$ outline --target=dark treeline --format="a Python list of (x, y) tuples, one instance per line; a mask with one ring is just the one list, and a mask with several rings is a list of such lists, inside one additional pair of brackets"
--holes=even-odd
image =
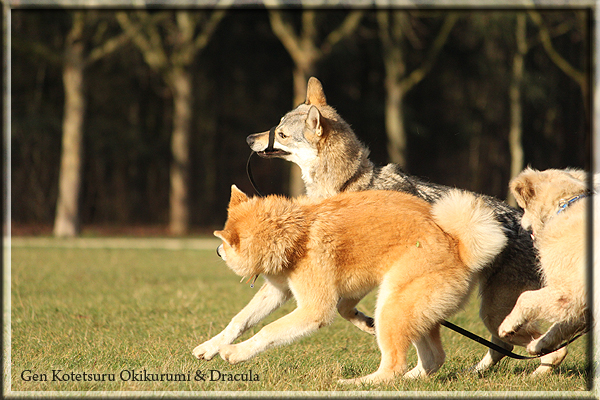
[[(516, 101), (508, 94), (514, 75), (517, 15), (526, 15), (525, 48), (520, 96), (523, 163), (539, 169), (573, 167), (590, 169), (589, 78), (590, 48), (590, 15), (587, 10), (484, 10), (453, 10), (458, 17), (426, 75), (404, 96), (401, 112), (407, 137), (405, 170), (432, 181), (505, 198), (511, 173), (511, 108)], [(245, 167), (250, 151), (244, 140), (248, 134), (264, 131), (276, 124), (286, 111), (294, 107), (294, 61), (272, 28), (269, 11), (258, 8), (227, 10), (202, 52), (193, 58), (189, 188), (190, 223), (195, 228), (217, 226), (223, 222), (231, 183), (252, 194)], [(118, 48), (86, 66), (84, 78), (86, 102), (84, 124), (80, 217), (81, 225), (167, 225), (169, 221), (171, 141), (174, 122), (173, 90), (149, 64), (133, 41), (124, 39)], [(65, 44), (74, 23), (74, 10), (13, 9), (11, 19), (12, 38), (11, 55), (11, 207), (13, 224), (53, 225), (56, 211), (65, 103), (63, 60)], [(329, 101), (350, 124), (360, 139), (369, 146), (374, 163), (390, 162), (386, 124), (386, 71), (383, 55), (380, 20), (374, 10), (366, 10), (357, 28), (317, 62), (314, 73), (322, 82)], [(399, 17), (389, 19), (401, 33), (399, 43), (407, 74), (421, 67), (427, 59), (449, 11), (395, 10)], [(83, 29), (87, 51), (124, 32), (114, 10), (87, 10)], [(252, 163), (255, 179), (264, 193), (289, 193), (289, 163), (255, 158)], [(317, 10), (316, 20), (317, 35), (326, 36), (330, 28), (342, 24), (350, 10)], [(301, 8), (281, 13), (298, 31), (302, 23)], [(158, 31), (171, 44), (168, 21)], [(208, 13), (213, 10), (189, 10), (190, 14)], [(575, 80), (565, 65), (580, 73)], [(550, 48), (540, 32), (549, 34)]]

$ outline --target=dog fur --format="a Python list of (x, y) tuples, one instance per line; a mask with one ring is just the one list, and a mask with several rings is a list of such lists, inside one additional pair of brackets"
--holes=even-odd
[[(433, 203), (449, 191), (450, 187), (428, 182), (407, 174), (395, 164), (377, 167), (369, 160), (369, 149), (360, 142), (350, 127), (327, 102), (321, 83), (313, 76), (308, 83), (306, 101), (285, 115), (276, 127), (273, 149), (268, 149), (268, 131), (251, 135), (247, 139), (249, 146), (262, 157), (279, 157), (295, 163), (301, 168), (307, 194), (310, 198), (326, 198), (341, 192), (351, 192), (377, 189), (409, 193)], [(504, 251), (479, 272), (480, 318), (491, 333), (493, 342), (509, 350), (515, 345), (524, 346), (541, 336), (542, 332), (533, 324), (502, 340), (498, 335), (498, 327), (513, 308), (517, 299), (523, 291), (540, 289), (541, 281), (536, 253), (529, 234), (520, 226), (521, 212), (502, 201), (489, 196), (477, 195), (493, 210), (496, 220), (502, 224), (508, 243)], [(565, 349), (541, 357), (541, 365), (535, 372), (547, 372), (561, 363), (566, 355)], [(472, 369), (482, 373), (504, 357), (501, 353), (490, 349), (484, 358)], [(431, 357), (423, 348), (418, 357)]]
[[(322, 200), (304, 198), (292, 199), (276, 196), (250, 198), (233, 186), (228, 211), (228, 218), (223, 230), (213, 233), (223, 241), (217, 252), (238, 276), (265, 276), (266, 282), (250, 302), (222, 332), (192, 350), (195, 357), (209, 360), (218, 352), (223, 359), (233, 364), (247, 360), (271, 347), (289, 343), (331, 323), (336, 311), (365, 330), (372, 331), (372, 327), (350, 310), (372, 289), (379, 287), (374, 328), (382, 357), (378, 371), (361, 378), (347, 380), (343, 383), (378, 382), (390, 380), (397, 376), (416, 377), (433, 373), (440, 368), (445, 358), (439, 334), (440, 322), (458, 310), (468, 298), (475, 274), (495, 257), (507, 243), (501, 226), (485, 203), (471, 194), (457, 190), (450, 192), (433, 206), (414, 196), (392, 191), (370, 191), (344, 193)], [(292, 296), (298, 305), (293, 312), (264, 327), (250, 339), (237, 344), (230, 343)], [(415, 368), (407, 373), (406, 353), (412, 342), (420, 352), (424, 346), (432, 357), (422, 357)]]
[[(545, 283), (541, 289), (524, 292), (519, 298), (514, 308), (499, 327), (500, 337), (510, 337), (528, 321), (545, 320), (553, 324), (543, 336), (527, 345), (527, 350), (532, 354), (538, 354), (555, 349), (562, 343), (578, 333), (588, 329), (590, 320), (587, 300), (588, 296), (586, 281), (586, 231), (587, 209), (590, 200), (586, 172), (572, 169), (562, 170), (552, 169), (541, 171), (528, 168), (510, 182), (510, 188), (518, 203), (524, 210), (522, 224), (525, 229), (532, 230), (535, 244), (539, 251), (540, 265)], [(569, 199), (574, 199), (572, 204), (560, 208)], [(577, 198), (581, 195), (587, 196), (582, 198)]]

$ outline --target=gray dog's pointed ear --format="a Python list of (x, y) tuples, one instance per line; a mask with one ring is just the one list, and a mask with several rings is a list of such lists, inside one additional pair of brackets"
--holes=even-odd
[(321, 82), (315, 77), (310, 77), (308, 82), (307, 89), (307, 94), (305, 104), (310, 105), (323, 106), (327, 105), (326, 99)]
[(232, 207), (237, 205), (248, 200), (248, 196), (244, 193), (239, 189), (238, 189), (236, 185), (232, 185), (231, 190), (231, 195), (230, 200), (229, 207)]
[(321, 120), (321, 115), (319, 111), (316, 106), (311, 106), (308, 113), (306, 120), (306, 124), (307, 128), (317, 136), (321, 136), (323, 132), (323, 128)]

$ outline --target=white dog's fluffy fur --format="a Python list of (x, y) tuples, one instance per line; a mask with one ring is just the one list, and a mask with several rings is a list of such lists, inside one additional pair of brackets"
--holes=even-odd
[(528, 345), (527, 350), (532, 354), (541, 354), (555, 349), (562, 343), (578, 333), (589, 329), (590, 317), (588, 307), (588, 294), (586, 282), (587, 253), (586, 238), (587, 205), (591, 203), (586, 171), (571, 169), (561, 170), (553, 169), (541, 171), (528, 168), (510, 182), (510, 188), (518, 203), (524, 210), (522, 224), (525, 229), (531, 229), (535, 245), (538, 249), (545, 284), (540, 290), (526, 291), (520, 296), (513, 310), (505, 319), (499, 328), (499, 337), (508, 337), (514, 334), (529, 321), (545, 320), (553, 324), (546, 333)]

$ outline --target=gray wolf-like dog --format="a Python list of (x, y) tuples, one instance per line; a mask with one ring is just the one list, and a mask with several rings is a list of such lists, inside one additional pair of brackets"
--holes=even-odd
[(523, 228), (533, 231), (534, 242), (539, 251), (540, 264), (545, 284), (541, 289), (525, 292), (520, 295), (514, 308), (499, 327), (501, 338), (513, 336), (527, 321), (546, 320), (552, 324), (547, 333), (527, 345), (527, 350), (532, 354), (538, 354), (555, 349), (562, 343), (578, 333), (588, 330), (590, 321), (586, 280), (586, 229), (587, 211), (590, 201), (586, 172), (575, 169), (538, 171), (528, 168), (510, 182), (510, 188), (518, 203), (524, 210), (522, 221)]
[[(249, 198), (233, 185), (225, 229), (214, 232), (223, 242), (217, 252), (236, 274), (243, 277), (263, 275), (266, 281), (248, 305), (239, 312), (222, 332), (193, 350), (195, 357), (209, 360), (217, 354), (232, 364), (245, 361), (272, 347), (289, 343), (333, 322), (336, 311), (363, 329), (375, 333), (382, 354), (378, 370), (364, 377), (346, 380), (341, 383), (376, 383), (402, 376), (409, 378), (434, 373), (446, 360), (439, 333), (440, 322), (457, 311), (468, 298), (476, 273), (494, 258), (507, 243), (501, 226), (483, 200), (468, 192), (453, 190), (433, 205), (406, 193), (379, 190), (343, 193), (323, 199), (296, 198), (292, 199), (276, 196)], [(231, 344), (242, 333), (256, 324), (292, 296), (298, 305), (294, 311), (263, 327), (256, 335), (241, 343)], [(374, 328), (352, 312), (359, 301), (375, 287), (379, 287)], [(412, 342), (419, 351), (433, 352), (433, 357), (408, 372), (406, 356)]]
[[(320, 81), (312, 76), (308, 82), (306, 102), (284, 115), (274, 130), (273, 144), (269, 147), (269, 131), (250, 135), (247, 141), (252, 150), (262, 157), (277, 157), (293, 162), (301, 168), (307, 195), (312, 198), (326, 198), (341, 192), (351, 192), (369, 190), (389, 190), (409, 193), (433, 203), (450, 190), (450, 187), (428, 182), (407, 174), (398, 165), (392, 164), (377, 168), (368, 158), (369, 150), (357, 137), (350, 127), (327, 101)], [(540, 289), (542, 280), (538, 266), (537, 255), (529, 234), (521, 226), (520, 222), (522, 213), (504, 202), (489, 196), (479, 195), (493, 211), (496, 219), (502, 224), (508, 243), (504, 250), (478, 274), (479, 292), (481, 301), (480, 318), (491, 333), (493, 342), (509, 350), (515, 345), (526, 346), (541, 336), (542, 332), (533, 324), (509, 337), (501, 339), (498, 334), (498, 327), (513, 308), (520, 294), (525, 291)], [(536, 373), (547, 372), (561, 363), (566, 355), (566, 348), (541, 357), (541, 364)], [(490, 349), (486, 355), (472, 370), (479, 372), (485, 371), (504, 357), (501, 353)], [(418, 351), (419, 363), (423, 363), (425, 359), (434, 359), (432, 348), (429, 355), (424, 346)]]

